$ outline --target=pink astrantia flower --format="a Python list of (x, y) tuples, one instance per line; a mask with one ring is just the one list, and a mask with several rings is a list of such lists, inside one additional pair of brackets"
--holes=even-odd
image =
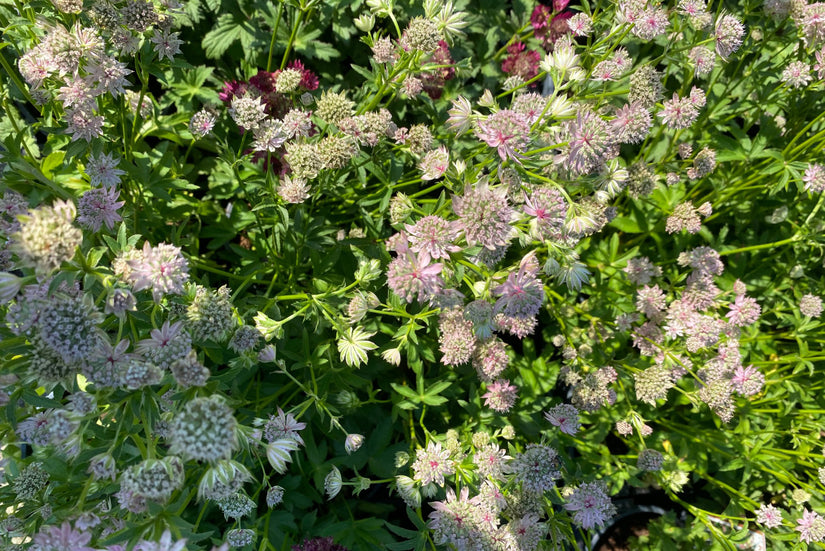
[(502, 109), (491, 115), (485, 120), (478, 121), (476, 131), (477, 137), (491, 147), (496, 149), (502, 160), (511, 159), (517, 161), (521, 157), (519, 150), (523, 149), (529, 142), (530, 126), (527, 118), (524, 114), (508, 109)]
[(153, 298), (157, 303), (166, 294), (181, 294), (183, 290), (183, 285), (189, 278), (189, 268), (188, 263), (181, 253), (181, 248), (163, 242), (152, 248), (148, 241), (144, 245), (141, 257), (135, 260), (127, 261), (131, 270), (129, 277), (135, 291), (152, 288)]
[(508, 204), (506, 187), (490, 188), (485, 180), (473, 186), (467, 185), (462, 196), (453, 196), (453, 210), (459, 218), (459, 223), (464, 232), (467, 244), (471, 246), (480, 245), (492, 251), (507, 244), (511, 238), (514, 229), (510, 224), (514, 211)]
[(69, 522), (64, 522), (60, 527), (54, 526), (44, 526), (39, 533), (34, 536), (34, 544), (39, 549), (57, 549), (69, 551), (96, 551), (94, 548), (87, 545), (90, 542), (92, 534), (89, 532), (83, 532), (73, 529)]
[(457, 252), (462, 249), (453, 243), (460, 233), (460, 229), (452, 222), (437, 216), (431, 215), (421, 219), (413, 225), (407, 223), (404, 228), (408, 231), (409, 247), (414, 253), (426, 253), (433, 259), (443, 258), (448, 259), (451, 252)]
[(414, 473), (413, 478), (423, 486), (432, 483), (443, 486), (445, 481), (444, 477), (455, 473), (455, 466), (454, 461), (450, 459), (450, 451), (443, 448), (441, 444), (432, 440), (428, 445), (426, 449), (420, 448), (416, 452), (416, 459), (411, 466)]
[(443, 286), (443, 281), (440, 275), (442, 268), (442, 263), (430, 263), (431, 257), (426, 252), (415, 255), (410, 249), (400, 253), (390, 264), (387, 271), (387, 278), (390, 289), (404, 301), (410, 303), (415, 297), (420, 302), (430, 300)]
[(578, 431), (581, 426), (579, 419), (579, 412), (577, 408), (570, 404), (566, 404), (562, 403), (552, 408), (545, 414), (545, 418), (562, 432), (569, 435), (573, 435)]
[(732, 325), (740, 327), (745, 327), (753, 324), (758, 320), (761, 313), (761, 308), (758, 304), (755, 299), (742, 295), (736, 297), (734, 304), (730, 306), (730, 310), (726, 316)]
[(564, 505), (565, 509), (573, 512), (573, 521), (584, 529), (590, 529), (597, 526), (601, 526), (615, 514), (615, 509), (602, 482), (595, 482), (591, 483), (584, 483), (577, 487), (567, 499), (567, 503)]
[(487, 386), (487, 392), (481, 396), (485, 401), (486, 406), (500, 413), (505, 413), (509, 411), (515, 403), (517, 398), (517, 387), (511, 385), (509, 380), (503, 379), (499, 379)]
[(544, 298), (544, 290), (543, 285), (537, 277), (538, 266), (533, 253), (529, 253), (521, 262), (518, 272), (510, 273), (506, 281), (493, 289), (493, 294), (500, 297), (495, 304), (494, 313), (502, 312), (507, 316), (531, 318), (537, 315)]
[(781, 510), (770, 504), (766, 505), (762, 504), (756, 512), (756, 521), (767, 528), (776, 528), (782, 525), (783, 519)]
[(800, 541), (807, 543), (820, 542), (825, 541), (825, 518), (813, 511), (805, 510), (802, 518), (797, 520), (798, 526), (794, 529), (800, 533)]
[(731, 382), (735, 391), (744, 396), (751, 396), (759, 393), (762, 389), (764, 385), (764, 375), (751, 365), (744, 367), (740, 365), (735, 368)]
[(81, 226), (94, 232), (99, 231), (104, 224), (109, 230), (113, 229), (115, 224), (123, 219), (117, 211), (126, 203), (118, 200), (120, 192), (114, 187), (92, 189), (85, 192), (78, 201), (78, 222)]

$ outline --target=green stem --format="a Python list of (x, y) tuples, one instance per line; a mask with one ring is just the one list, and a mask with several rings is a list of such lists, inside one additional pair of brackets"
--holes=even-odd
[(280, 24), (282, 17), (284, 3), (279, 3), (279, 7), (275, 26), (272, 35), (269, 50), (268, 59), (266, 67), (266, 72), (270, 72), (272, 64), (274, 49), (277, 33), (279, 29)]
[(290, 54), (301, 23), (303, 19), (304, 15), (304, 11), (300, 11), (297, 16), (294, 22), (291, 32), (289, 40), (280, 65), (280, 69), (283, 70), (286, 65), (289, 55)]

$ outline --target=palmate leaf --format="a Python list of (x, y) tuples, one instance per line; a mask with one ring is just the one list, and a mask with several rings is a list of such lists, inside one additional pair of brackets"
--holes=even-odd
[(251, 44), (255, 37), (255, 29), (249, 20), (242, 20), (236, 19), (232, 14), (222, 14), (219, 18), (214, 28), (204, 36), (202, 43), (206, 56), (213, 59), (218, 58), (223, 55), (226, 51), (236, 40), (240, 40), (242, 45), (246, 48)]

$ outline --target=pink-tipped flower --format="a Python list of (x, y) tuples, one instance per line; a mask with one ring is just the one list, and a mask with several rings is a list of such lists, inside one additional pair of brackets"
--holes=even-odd
[(477, 137), (491, 147), (496, 149), (502, 160), (511, 159), (518, 162), (521, 156), (519, 152), (529, 143), (530, 127), (526, 116), (521, 113), (508, 109), (501, 109), (484, 120), (480, 120), (477, 124), (476, 133)]
[(581, 426), (579, 419), (579, 411), (574, 405), (564, 403), (555, 406), (545, 413), (545, 418), (553, 425), (559, 428), (560, 431), (569, 435), (573, 435), (578, 431)]
[(508, 412), (513, 406), (517, 399), (517, 387), (511, 385), (509, 380), (503, 379), (499, 379), (488, 385), (486, 393), (482, 397), (485, 401), (485, 405), (497, 412), (502, 413)]
[(426, 252), (417, 255), (410, 250), (406, 250), (390, 263), (387, 273), (387, 278), (390, 289), (404, 301), (409, 303), (416, 298), (420, 303), (429, 300), (443, 287), (443, 281), (440, 275), (442, 268), (442, 263), (430, 264), (430, 257)]

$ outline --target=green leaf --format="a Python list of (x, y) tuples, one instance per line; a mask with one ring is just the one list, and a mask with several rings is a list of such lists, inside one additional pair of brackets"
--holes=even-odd
[(394, 383), (390, 383), (391, 387), (397, 392), (401, 395), (416, 401), (416, 402), (420, 401), (420, 397), (415, 391), (408, 387)]
[(240, 40), (244, 44), (250, 44), (255, 35), (255, 31), (248, 20), (235, 20), (233, 15), (229, 14), (223, 14), (219, 17), (216, 26), (204, 36), (202, 43), (206, 56), (213, 59), (217, 58), (223, 55), (226, 51), (236, 40)]

